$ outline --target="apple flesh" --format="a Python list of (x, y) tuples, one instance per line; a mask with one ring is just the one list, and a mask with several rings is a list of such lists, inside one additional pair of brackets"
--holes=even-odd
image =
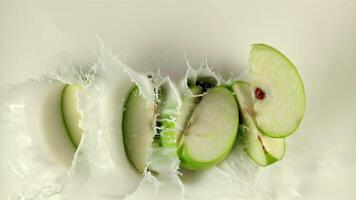
[(284, 138), (273, 138), (263, 135), (260, 131), (256, 126), (252, 118), (247, 114), (244, 118), (245, 123), (244, 123), (246, 127), (243, 128), (244, 134), (246, 138), (247, 149), (246, 150), (249, 156), (258, 164), (262, 166), (266, 166), (274, 163), (282, 159), (285, 153), (285, 142)]
[(181, 166), (187, 169), (196, 170), (209, 168), (218, 164), (228, 155), (235, 141), (237, 133), (239, 121), (238, 106), (234, 97), (231, 91), (224, 87), (215, 87), (210, 89), (206, 93), (195, 107), (186, 128), (181, 137), (180, 146), (178, 152), (181, 162)]
[(249, 59), (250, 67), (251, 88), (253, 92), (253, 106), (256, 115), (255, 120), (258, 127), (265, 135), (278, 138), (285, 137), (293, 133), (298, 127), (304, 115), (305, 107), (305, 96), (303, 84), (300, 76), (297, 70), (291, 61), (279, 51), (270, 46), (262, 44), (254, 44), (252, 48)]
[(285, 151), (285, 142), (284, 138), (272, 138), (264, 135), (258, 128), (255, 123), (254, 119), (255, 113), (253, 109), (253, 99), (249, 83), (237, 81), (232, 85), (232, 89), (236, 96), (242, 117), (243, 135), (245, 139), (247, 147), (246, 150), (249, 156), (258, 164), (262, 166), (266, 166), (271, 164), (283, 158)]
[(83, 130), (79, 125), (81, 118), (82, 120), (82, 116), (81, 114), (78, 110), (78, 94), (82, 89), (81, 85), (75, 84), (72, 85), (66, 84), (62, 92), (61, 100), (61, 104), (62, 116), (65, 127), (70, 138), (74, 146), (77, 147), (79, 144), (81, 140), (83, 132)]
[(150, 150), (153, 144), (153, 139), (155, 135), (155, 104), (153, 103), (149, 104), (144, 96), (140, 93), (140, 89), (136, 86), (129, 92), (124, 105), (123, 120), (122, 122), (123, 140), (126, 154), (132, 165), (136, 168), (138, 172), (143, 173), (147, 165)]
[(195, 107), (199, 102), (200, 98), (196, 95), (200, 95), (202, 92), (202, 88), (198, 86), (193, 86), (190, 88), (191, 94), (191, 95), (188, 94), (183, 96), (182, 101), (182, 105), (181, 105), (179, 113), (176, 120), (176, 133), (177, 131), (176, 139), (179, 140), (186, 127)]

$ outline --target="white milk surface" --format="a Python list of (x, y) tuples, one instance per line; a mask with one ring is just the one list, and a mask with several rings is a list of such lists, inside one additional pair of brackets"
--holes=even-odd
[[(184, 1), (179, 3), (171, 1), (57, 1), (0, 1), (0, 140), (0, 199), (69, 200), (91, 199), (96, 200), (122, 199), (133, 200), (159, 199), (215, 200), (324, 199), (355, 199), (355, 55), (355, 18), (354, 2), (350, 0), (298, 0), (206, 1)], [(148, 174), (144, 178), (133, 171), (123, 153), (120, 138), (116, 133), (120, 132), (119, 123), (122, 100), (130, 86), (132, 79), (139, 80), (137, 76), (129, 76), (122, 67), (126, 65), (141, 73), (155, 73), (159, 70), (162, 76), (169, 76), (177, 83), (184, 78), (188, 61), (191, 66), (197, 68), (204, 61), (216, 72), (224, 78), (243, 76), (248, 64), (248, 52), (252, 43), (264, 43), (272, 45), (287, 55), (297, 67), (303, 79), (307, 97), (306, 112), (301, 126), (295, 134), (287, 138), (287, 151), (283, 160), (266, 168), (259, 167), (252, 162), (238, 145), (220, 166), (201, 172), (182, 172), (182, 177), (167, 170), (168, 176), (156, 179)], [(86, 116), (81, 125), (89, 128), (76, 154), (62, 135), (63, 127), (55, 122), (61, 119), (57, 113), (58, 96), (62, 86), (57, 80), (71, 83), (79, 80), (70, 66), (97, 67), (96, 73), (101, 75), (92, 86), (87, 88), (89, 94), (81, 109)], [(175, 169), (173, 165), (165, 167)]]

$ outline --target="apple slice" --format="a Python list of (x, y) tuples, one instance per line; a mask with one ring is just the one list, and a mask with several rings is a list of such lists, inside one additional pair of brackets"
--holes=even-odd
[(250, 67), (251, 88), (254, 92), (253, 99), (254, 104), (253, 106), (256, 113), (255, 121), (259, 129), (263, 131), (265, 135), (278, 138), (287, 136), (293, 133), (298, 127), (304, 115), (305, 107), (305, 96), (303, 84), (300, 76), (297, 70), (291, 61), (279, 51), (270, 46), (262, 44), (256, 44), (252, 46), (249, 59)]
[(190, 118), (187, 126), (181, 138), (180, 146), (178, 152), (181, 162), (181, 166), (188, 169), (195, 170), (203, 169), (211, 167), (221, 162), (229, 153), (235, 141), (237, 133), (239, 121), (238, 108), (235, 98), (230, 90), (224, 87), (215, 87), (208, 90), (207, 94), (204, 95), (201, 100), (195, 108)]
[(158, 108), (157, 127), (157, 133), (159, 133), (160, 138), (160, 142), (163, 147), (176, 147), (177, 143), (177, 134), (175, 129), (176, 125), (175, 121), (177, 117), (178, 110), (181, 104), (181, 102), (179, 94), (172, 82), (169, 80), (167, 80), (161, 84), (158, 90), (158, 97), (157, 104)]
[(75, 84), (72, 85), (66, 84), (62, 92), (61, 103), (62, 116), (64, 123), (65, 127), (70, 138), (76, 148), (79, 144), (81, 140), (83, 132), (83, 128), (79, 127), (79, 123), (82, 118), (81, 114), (78, 110), (78, 94), (82, 89), (81, 85)]
[(258, 164), (262, 166), (266, 166), (271, 164), (283, 158), (285, 151), (285, 142), (284, 138), (272, 138), (264, 135), (256, 126), (253, 118), (255, 115), (253, 108), (253, 100), (250, 87), (248, 83), (239, 81), (233, 84), (232, 88), (237, 98), (238, 104), (242, 115), (243, 127), (243, 134), (246, 139), (246, 143), (247, 147), (246, 150), (249, 156)]
[(186, 127), (195, 107), (199, 102), (199, 100), (200, 98), (196, 96), (202, 93), (202, 88), (198, 86), (192, 86), (190, 89), (192, 95), (187, 94), (183, 96), (182, 100), (182, 104), (178, 115), (176, 121), (176, 125), (177, 137), (176, 135), (177, 140), (180, 140), (180, 138)]
[(243, 118), (245, 126), (244, 129), (244, 134), (247, 138), (246, 142), (247, 144), (247, 148), (246, 150), (249, 156), (258, 164), (262, 166), (266, 166), (276, 162), (282, 159), (285, 153), (285, 142), (284, 138), (273, 138), (263, 135), (260, 131), (256, 126), (253, 120), (250, 115), (245, 115)]
[(155, 133), (154, 129), (155, 125), (155, 104), (153, 103), (149, 104), (144, 96), (140, 93), (140, 89), (136, 86), (129, 92), (124, 105), (123, 119), (122, 123), (123, 137), (123, 141), (125, 149), (126, 154), (132, 165), (141, 173), (145, 170), (149, 156), (149, 152), (152, 146)]

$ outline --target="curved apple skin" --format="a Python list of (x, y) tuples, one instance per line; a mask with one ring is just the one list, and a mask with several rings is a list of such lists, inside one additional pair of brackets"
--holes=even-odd
[(303, 118), (305, 110), (305, 92), (302, 80), (295, 66), (288, 58), (275, 48), (264, 44), (253, 44), (250, 53), (250, 57), (249, 59), (250, 67), (251, 87), (254, 92), (258, 88), (262, 89), (266, 94), (262, 101), (254, 96), (254, 108), (256, 112), (255, 120), (258, 127), (264, 134), (270, 137), (280, 138), (285, 137), (295, 132), (299, 126)]
[(201, 170), (210, 168), (218, 164), (223, 161), (230, 152), (232, 147), (234, 143), (234, 140), (230, 145), (229, 143), (230, 148), (227, 149), (225, 153), (224, 153), (216, 159), (209, 162), (203, 161), (199, 161), (191, 157), (188, 150), (187, 150), (185, 146), (183, 146), (179, 149), (178, 153), (180, 156), (180, 164), (183, 168), (191, 170)]
[[(211, 89), (204, 95), (199, 103), (195, 108), (188, 123), (187, 129), (182, 136), (178, 153), (181, 163), (181, 167), (192, 170), (200, 170), (210, 168), (218, 164), (225, 159), (231, 150), (235, 142), (238, 129), (239, 119), (237, 103), (232, 93), (227, 88), (219, 86)], [(212, 153), (211, 149), (218, 151), (216, 157), (209, 160), (205, 159), (199, 159), (203, 157), (206, 158), (206, 155)], [(221, 145), (217, 143), (222, 140), (224, 136), (226, 137), (224, 143)], [(221, 135), (221, 131), (225, 131), (226, 135)], [(209, 133), (211, 130), (216, 132)], [(219, 122), (224, 122), (223, 124), (219, 124)], [(217, 95), (221, 97), (212, 96), (214, 95)], [(192, 150), (195, 151), (195, 156)], [(193, 137), (198, 137), (198, 139)], [(197, 151), (196, 149), (201, 149)]]
[(261, 166), (267, 166), (272, 164), (284, 158), (286, 146), (284, 138), (274, 138), (266, 136), (257, 127), (253, 118), (255, 114), (253, 108), (253, 100), (250, 87), (248, 83), (241, 81), (237, 81), (232, 85), (232, 89), (235, 93), (242, 117), (242, 124), (240, 129), (245, 140), (247, 146), (246, 151), (250, 158), (256, 163)]
[(122, 132), (123, 142), (126, 154), (128, 159), (132, 165), (136, 168), (138, 172), (143, 173), (147, 165), (149, 154), (149, 152), (152, 147), (155, 134), (154, 128), (155, 122), (155, 104), (149, 104), (144, 96), (143, 97), (138, 86), (134, 86), (129, 93), (125, 101), (122, 122)]
[(67, 133), (73, 144), (76, 148), (78, 146), (81, 140), (84, 131), (80, 126), (79, 128), (79, 123), (83, 116), (79, 113), (78, 108), (78, 92), (82, 91), (82, 87), (78, 84), (72, 84), (74, 85), (66, 84), (64, 87), (61, 98), (61, 105), (62, 117)]

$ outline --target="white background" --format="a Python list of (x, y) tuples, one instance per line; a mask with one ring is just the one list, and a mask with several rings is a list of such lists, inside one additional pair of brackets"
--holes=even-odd
[(281, 50), (295, 63), (304, 81), (307, 98), (307, 109), (303, 123), (298, 132), (289, 139), (287, 153), (285, 159), (292, 159), (300, 161), (302, 167), (296, 169), (302, 182), (301, 199), (355, 199), (355, 73), (355, 25), (354, 4), (351, 0), (319, 1), (304, 0), (286, 1), (241, 1), (181, 1), (180, 3), (168, 1), (141, 2), (133, 1), (107, 2), (91, 1), (48, 1), (22, 2), (16, 1), (0, 2), (0, 85), (19, 82), (29, 78), (36, 78), (40, 75), (49, 73), (56, 67), (69, 62), (78, 65), (92, 61), (95, 57), (94, 52), (98, 44), (97, 36), (111, 49), (130, 66), (141, 71), (160, 67), (165, 74), (180, 78), (185, 72), (184, 53), (194, 66), (199, 66), (202, 59), (208, 58), (209, 64), (226, 76), (232, 73), (237, 75), (247, 67), (249, 47), (252, 43), (267, 43)]

